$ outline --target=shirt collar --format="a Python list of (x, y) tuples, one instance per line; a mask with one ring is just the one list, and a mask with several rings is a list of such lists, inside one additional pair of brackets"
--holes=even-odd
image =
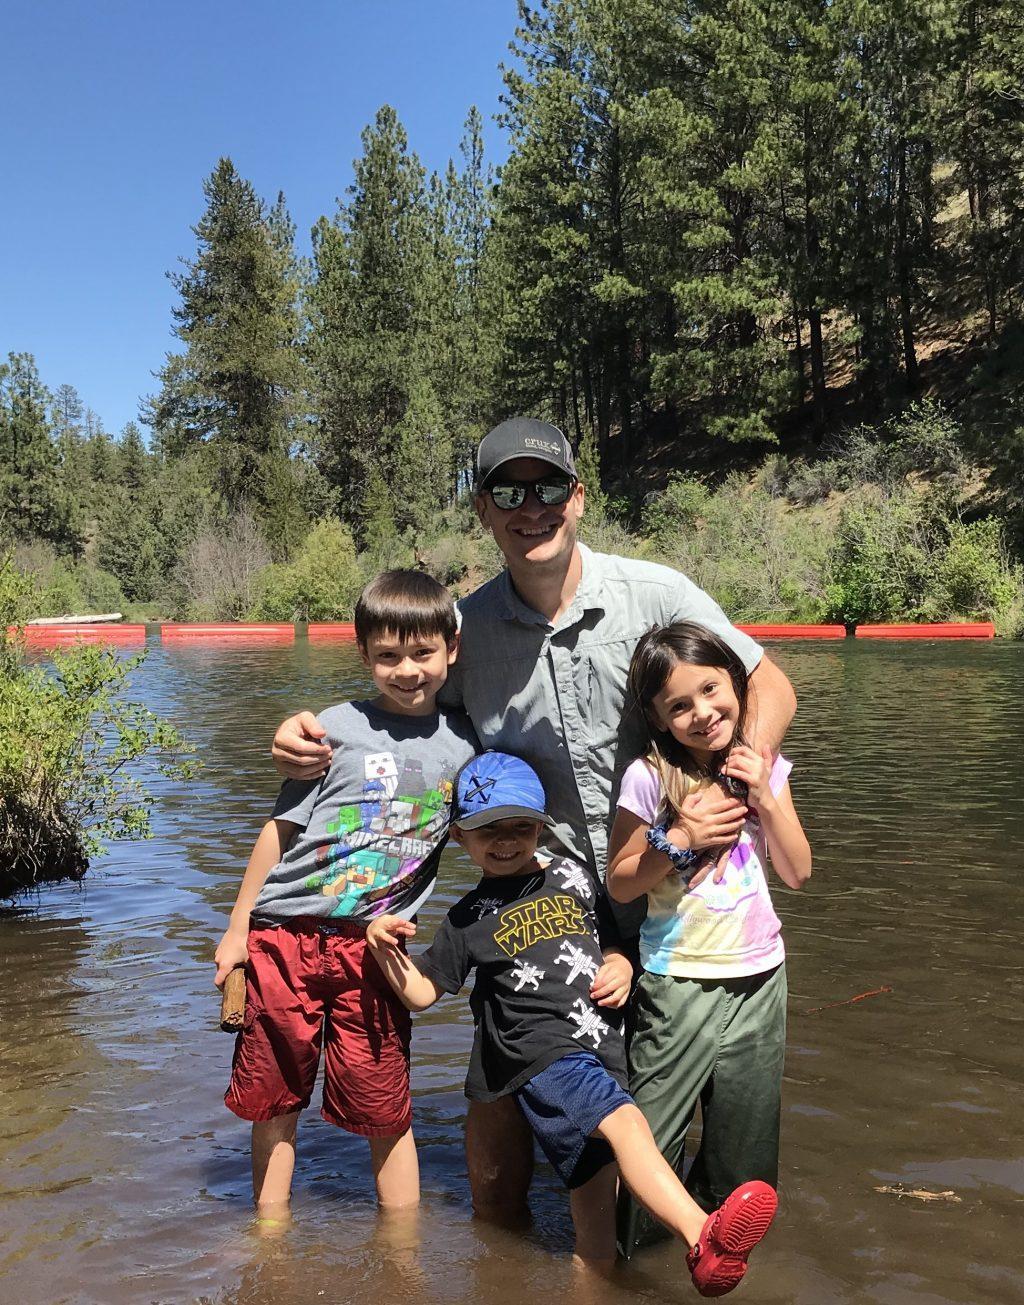
[[(602, 591), (603, 572), (601, 555), (593, 553), (585, 544), (577, 543), (582, 563), (582, 573), (580, 583), (569, 607), (560, 619), (558, 629), (575, 625), (590, 610), (605, 611), (605, 601)], [(508, 620), (516, 620), (524, 624), (549, 625), (544, 616), (523, 602), (514, 587), (510, 573), (507, 568), (499, 576), (499, 594), (501, 601), (501, 618)]]

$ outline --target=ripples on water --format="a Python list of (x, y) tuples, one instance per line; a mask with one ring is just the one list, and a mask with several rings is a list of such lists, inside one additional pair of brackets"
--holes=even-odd
[[(248, 1129), (221, 1105), (232, 1041), (217, 1031), (211, 960), (253, 838), (277, 789), (266, 752), (275, 723), (298, 705), (317, 708), (366, 688), (352, 649), (298, 644), (250, 651), (152, 646), (136, 691), (198, 743), (207, 767), (188, 787), (157, 781), (153, 842), (114, 846), (81, 887), (47, 890), (30, 909), (0, 917), (0, 1077), (4, 1106), (0, 1128), (0, 1300), (34, 1302), (206, 1302), (290, 1305), (313, 1301), (534, 1302), (559, 1294), (575, 1301), (695, 1301), (679, 1251), (663, 1246), (642, 1254), (614, 1283), (588, 1295), (572, 1282), (566, 1257), (572, 1238), (565, 1197), (544, 1166), (533, 1193), (534, 1229), (525, 1235), (491, 1229), (471, 1221), (461, 1152), (462, 1078), (472, 1032), (464, 999), (450, 999), (414, 1022), (415, 1108), (425, 1198), (417, 1221), (377, 1219), (364, 1143), (324, 1124), (311, 1109), (301, 1126), (293, 1225), (277, 1242), (258, 1242), (250, 1231)], [(792, 787), (816, 855), (815, 877), (803, 894), (775, 891), (788, 943), (791, 990), (780, 1217), (741, 1294), (747, 1301), (905, 1305), (1022, 1301), (1021, 919), (1024, 902), (1024, 719), (1021, 645), (847, 643), (775, 648), (802, 702), (786, 748), (796, 764)], [(420, 919), (424, 939), (472, 878), (466, 861), (446, 851), (440, 890)], [(877, 1189), (952, 1191), (959, 1200), (925, 1201)]]

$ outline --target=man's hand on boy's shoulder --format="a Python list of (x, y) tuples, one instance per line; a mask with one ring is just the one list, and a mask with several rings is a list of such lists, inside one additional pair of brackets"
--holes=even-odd
[(605, 960), (595, 976), (590, 992), (591, 998), (597, 1005), (617, 1009), (624, 1005), (630, 993), (634, 968), (624, 954), (616, 951), (607, 951), (605, 955)]
[(332, 749), (322, 741), (326, 735), (326, 731), (315, 714), (309, 711), (303, 711), (286, 719), (278, 728), (272, 744), (272, 756), (275, 767), (282, 776), (289, 779), (308, 780), (318, 778), (326, 774), (332, 758)]

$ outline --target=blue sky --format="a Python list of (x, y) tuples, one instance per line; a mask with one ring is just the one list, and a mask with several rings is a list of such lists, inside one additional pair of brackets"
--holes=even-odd
[(427, 169), (443, 166), (456, 153), (466, 112), (474, 102), (484, 115), (491, 161), (500, 161), (504, 141), (492, 119), (501, 89), (500, 67), (516, 24), (516, 0), (170, 0), (11, 0), (5, 5), (0, 70), (0, 119), (4, 124), (4, 196), (0, 208), (0, 358), (12, 350), (34, 353), (45, 385), (72, 384), (113, 434), (137, 416), (139, 396), (155, 390), (152, 374), (175, 343), (169, 332), (174, 292), (165, 274), (196, 249), (191, 228), (203, 211), (202, 182), (222, 154), (270, 201), (282, 189), (298, 231), (300, 252), (308, 252), (308, 230), (322, 213), (332, 214), (351, 179), (351, 162), (360, 152), (359, 134), (383, 102), (394, 105)]

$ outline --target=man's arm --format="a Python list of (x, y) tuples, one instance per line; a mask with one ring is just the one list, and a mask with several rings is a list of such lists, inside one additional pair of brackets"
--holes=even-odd
[(777, 754), (796, 710), (797, 702), (795, 692), (787, 676), (767, 655), (763, 655), (758, 665), (749, 677), (749, 697), (747, 719), (750, 724), (750, 742), (755, 751), (764, 745), (769, 746), (773, 754)]
[(278, 728), (275, 734), (271, 750), (274, 766), (281, 775), (288, 779), (307, 780), (318, 778), (326, 774), (332, 758), (332, 749), (321, 741), (326, 737), (326, 731), (315, 714), (309, 711), (303, 711), (286, 719)]

